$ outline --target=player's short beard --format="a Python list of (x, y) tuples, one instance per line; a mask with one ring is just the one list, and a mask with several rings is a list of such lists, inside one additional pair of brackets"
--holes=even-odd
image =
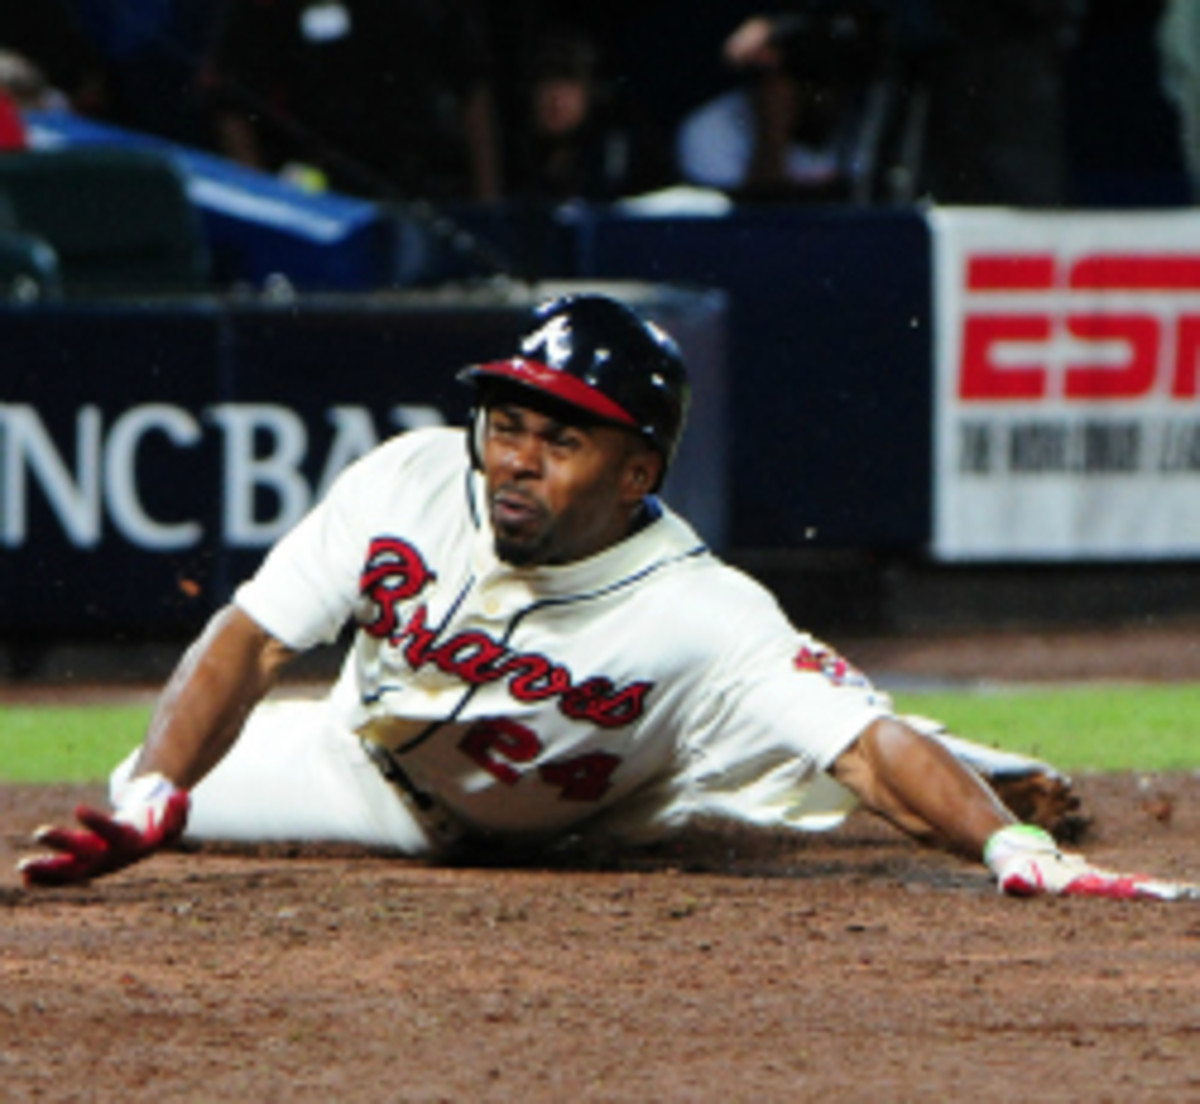
[(515, 567), (524, 567), (535, 566), (547, 562), (551, 550), (553, 531), (550, 525), (544, 524), (535, 532), (525, 535), (506, 535), (502, 526), (493, 519), (493, 543), (496, 556), (501, 561)]
[(541, 562), (543, 539), (535, 542), (527, 542), (511, 540), (497, 534), (494, 541), (494, 548), (497, 558), (503, 562), (517, 568), (535, 566)]

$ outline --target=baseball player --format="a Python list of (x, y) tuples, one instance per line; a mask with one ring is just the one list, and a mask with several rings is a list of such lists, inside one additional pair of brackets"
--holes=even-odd
[[(70, 884), (120, 869), (178, 839), (346, 841), (434, 858), (464, 846), (501, 849), (584, 837), (649, 842), (699, 819), (722, 818), (766, 826), (825, 827), (860, 803), (916, 837), (985, 862), (1003, 892), (1173, 897), (1188, 887), (1104, 871), (1060, 850), (1049, 832), (1018, 822), (980, 775), (1022, 774), (1042, 765), (929, 733), (936, 727), (896, 717), (887, 698), (831, 648), (793, 627), (764, 588), (712, 555), (689, 526), (656, 496), (683, 431), (689, 392), (683, 360), (671, 338), (610, 297), (579, 294), (538, 308), (515, 354), (459, 373), (476, 397), (470, 427), (418, 429), (389, 440), (346, 470), (320, 504), (276, 546), (186, 653), (163, 693), (143, 746), (112, 774), (112, 814), (81, 806), (78, 829), (44, 828), (34, 838), (50, 849), (19, 864), (27, 885)], [(288, 658), (338, 634), (352, 618), (355, 638), (336, 684), (321, 701), (262, 701)]]

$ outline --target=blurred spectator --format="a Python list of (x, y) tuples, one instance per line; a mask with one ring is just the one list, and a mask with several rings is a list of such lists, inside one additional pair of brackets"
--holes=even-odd
[(909, 103), (918, 103), (923, 122), (916, 194), (943, 204), (993, 204), (1055, 207), (1067, 199), (1064, 67), (1083, 10), (1083, 0), (889, 0), (904, 26), (912, 29), (906, 41), (907, 70), (903, 80)]
[(364, 195), (444, 199), (493, 199), (499, 189), (499, 155), (490, 85), (489, 53), (485, 24), (471, 0), (227, 0), (207, 79), (212, 89), (219, 146), (237, 161), (274, 171), (299, 163), (334, 189)]
[(27, 149), (27, 137), (20, 111), (14, 98), (0, 86), (0, 152), (11, 152)]
[(73, 0), (79, 23), (103, 62), (108, 92), (106, 116), (118, 125), (195, 146), (210, 146), (214, 140), (199, 89), (200, 60), (209, 50), (221, 6), (213, 0)]
[(1083, 10), (1083, 0), (796, 0), (785, 9), (745, 19), (725, 42), (724, 57), (748, 76), (747, 85), (705, 105), (686, 119), (679, 133), (681, 171), (690, 180), (733, 190), (745, 197), (881, 199), (891, 201), (926, 199), (945, 204), (999, 204), (1057, 206), (1066, 202), (1065, 61)]
[(608, 30), (612, 53), (607, 55), (620, 87), (628, 89), (653, 114), (657, 125), (667, 134), (674, 134), (685, 117), (698, 106), (745, 82), (742, 74), (735, 71), (723, 59), (720, 45), (741, 22), (762, 10), (763, 0), (707, 0), (699, 4), (692, 0), (644, 0), (633, 10), (625, 10), (621, 27)]
[(6, 93), (16, 108), (22, 111), (34, 111), (68, 107), (66, 97), (57, 89), (51, 86), (42, 70), (28, 58), (12, 50), (0, 49), (0, 86)]
[(1163, 93), (1178, 111), (1180, 144), (1193, 201), (1200, 202), (1200, 2), (1196, 0), (1166, 0), (1157, 28), (1157, 40)]
[(102, 61), (81, 27), (70, 0), (0, 0), (0, 47), (21, 55), (41, 71), (49, 85), (59, 90), (73, 109), (85, 115), (102, 115), (107, 111), (109, 95)]
[(13, 151), (26, 149), (28, 144), (23, 112), (67, 107), (65, 96), (50, 85), (42, 71), (29, 59), (12, 50), (0, 49), (0, 151)]
[(876, 143), (882, 127), (885, 104), (881, 93), (889, 56), (887, 14), (868, 0), (845, 0), (823, 3), (809, 0), (784, 13), (754, 16), (742, 22), (723, 44), (726, 63), (747, 75), (746, 83), (702, 105), (684, 120), (677, 137), (680, 170), (687, 180), (732, 191), (747, 199), (867, 199)]
[(655, 190), (674, 182), (673, 164), (667, 145), (646, 116), (626, 97), (618, 96), (602, 75), (600, 54), (592, 38), (582, 30), (565, 26), (545, 33), (534, 49), (524, 117), (517, 124), (515, 156), (510, 157), (509, 191), (514, 195), (563, 201), (575, 198), (596, 201), (607, 201)]

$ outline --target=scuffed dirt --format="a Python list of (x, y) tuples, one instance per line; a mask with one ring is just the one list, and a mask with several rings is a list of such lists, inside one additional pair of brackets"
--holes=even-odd
[(1067, 682), (1097, 680), (1155, 682), (1200, 681), (1200, 623), (1183, 620), (1174, 623), (1114, 625), (1088, 629), (1011, 629), (986, 632), (954, 632), (837, 639), (837, 646), (863, 670), (881, 680), (910, 680), (949, 683)]
[[(5, 1100), (680, 1101), (1011, 1099), (1185, 1101), (1200, 1098), (1200, 904), (1000, 899), (979, 869), (922, 849), (862, 816), (831, 835), (798, 839), (710, 831), (680, 846), (599, 866), (586, 862), (518, 868), (442, 868), (345, 849), (283, 848), (165, 854), (85, 889), (26, 892), (10, 872), (30, 829), (97, 792), (69, 787), (0, 788), (0, 1082)], [(1179, 876), (1200, 877), (1200, 778), (1084, 776), (1078, 783), (1095, 820), (1089, 851), (1098, 861)]]
[[(553, 1104), (564, 1101), (1200, 1101), (1200, 904), (1001, 899), (980, 869), (920, 848), (861, 814), (833, 834), (799, 838), (714, 829), (655, 852), (617, 857), (570, 856), (551, 865), (438, 867), (344, 848), (225, 848), (169, 853), (84, 889), (26, 892), (11, 869), (37, 823), (64, 818), (78, 800), (102, 800), (98, 787), (0, 786), (0, 1099), (9, 1100), (512, 1101)], [(1200, 880), (1200, 775), (1076, 777), (1092, 825), (1085, 850), (1104, 864)], [(1156, 644), (1111, 636), (1070, 652), (1062, 636), (1026, 646), (1023, 678), (1156, 677), (1168, 658), (1197, 651), (1187, 635)], [(972, 678), (963, 640), (945, 640), (937, 661), (931, 643), (863, 641), (875, 654), (845, 650), (864, 667), (910, 677)], [(1003, 678), (999, 660), (1018, 651), (1011, 636), (978, 644), (973, 670)]]

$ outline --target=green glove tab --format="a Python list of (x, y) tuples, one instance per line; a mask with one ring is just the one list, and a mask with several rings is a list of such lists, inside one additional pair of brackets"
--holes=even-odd
[(1059, 850), (1057, 843), (1047, 831), (1035, 825), (1015, 824), (996, 831), (988, 840), (984, 849), (984, 863), (994, 874), (1018, 855), (1057, 855)]

